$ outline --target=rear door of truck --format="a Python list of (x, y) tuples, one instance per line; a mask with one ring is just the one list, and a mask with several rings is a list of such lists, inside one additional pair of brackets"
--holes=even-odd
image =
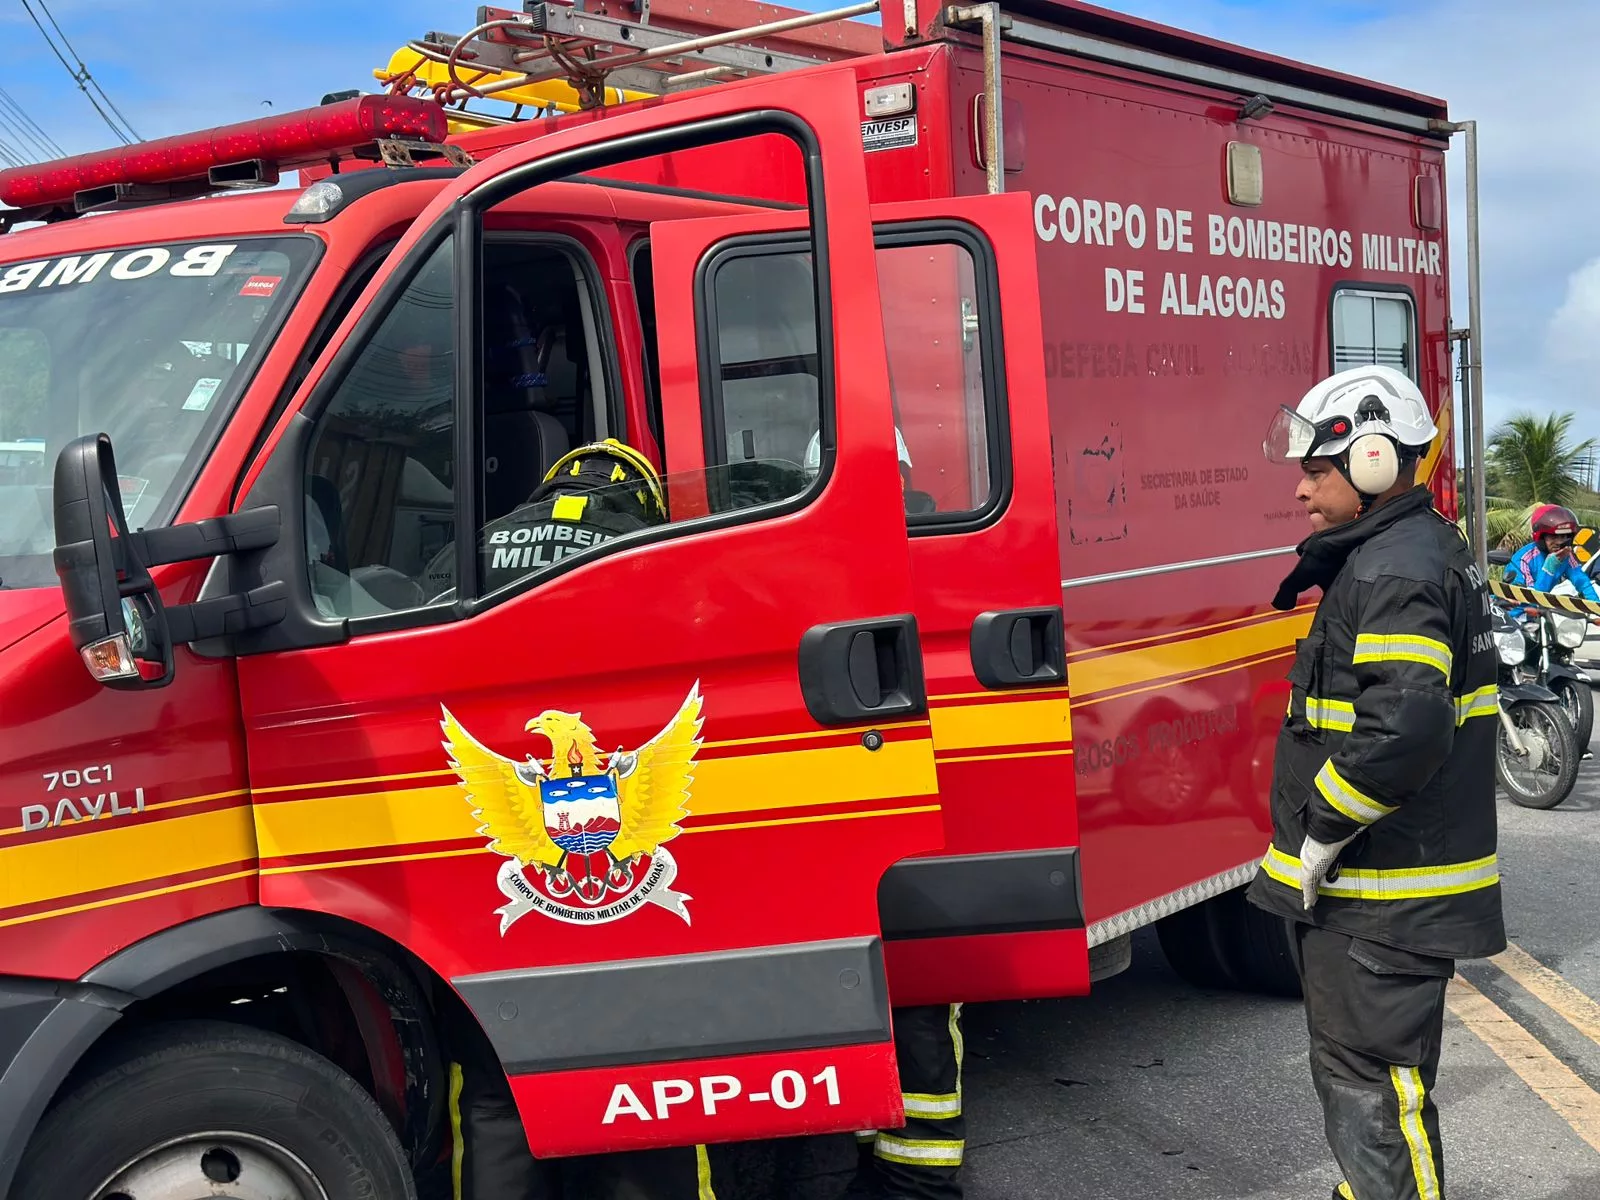
[[(558, 1155), (897, 1125), (901, 1115), (875, 888), (893, 861), (938, 848), (942, 833), (903, 518), (892, 456), (892, 420), (852, 76), (846, 71), (750, 82), (568, 130), (505, 151), (464, 175), (418, 220), (316, 367), (243, 488), (245, 505), (280, 503), (292, 534), (241, 575), (296, 580), (291, 616), (240, 660), (264, 904), (342, 914), (406, 946), (453, 988), (484, 1027), (510, 1079), (536, 1154)], [(475, 582), (491, 551), (484, 497), (520, 451), (479, 412), (486, 347), (483, 220), (517, 197), (592, 195), (594, 220), (610, 211), (604, 187), (547, 181), (629, 165), (703, 195), (719, 154), (784, 154), (810, 199), (800, 215), (817, 249), (815, 285), (787, 299), (808, 311), (815, 342), (769, 390), (746, 387), (743, 414), (760, 416), (748, 460), (665, 478), (669, 522), (526, 565), (527, 575), (487, 595)], [(656, 296), (685, 326), (660, 340), (660, 375), (699, 409), (699, 378), (723, 370), (752, 340), (793, 341), (785, 316), (750, 299), (750, 266), (705, 223), (662, 221), (680, 253), (656, 259)], [(513, 338), (515, 348), (609, 344), (609, 318), (594, 288), (549, 327)], [(807, 476), (775, 447), (800, 427), (821, 429), (820, 469)], [(793, 227), (794, 211), (752, 207), (750, 227)], [(584, 222), (562, 214), (563, 252), (581, 258)], [(589, 387), (615, 387), (617, 367), (596, 350)], [(614, 407), (599, 406), (595, 435), (627, 439)], [(530, 367), (534, 391), (555, 389), (557, 356)], [(530, 409), (523, 432), (551, 427)]]
[(1000, 195), (874, 206), (875, 242), (897, 428), (903, 437), (915, 609), (921, 632), (947, 841), (943, 851), (896, 865), (879, 889), (894, 1003), (921, 1004), (1082, 994), (1089, 975), (1080, 886), (1072, 730), (1063, 643), (1058, 537), (1030, 204), (1025, 195)]
[[(894, 508), (911, 533), (914, 611), (920, 634), (947, 842), (940, 853), (903, 860), (887, 872), (878, 892), (892, 996), (896, 1006), (1076, 994), (1088, 989), (1089, 971), (1080, 893), (1070, 711), (1062, 638), (1059, 557), (1033, 246), (1027, 197), (1018, 195), (874, 205), (874, 246), (902, 483)], [(651, 256), (683, 273), (709, 241), (760, 259), (763, 288), (746, 299), (752, 307), (777, 303), (785, 277), (809, 277), (809, 241), (798, 219), (773, 233), (772, 222), (730, 217), (653, 226)], [(711, 388), (704, 406), (668, 404), (663, 425), (668, 463), (738, 463), (749, 449), (738, 419), (720, 420)], [(658, 300), (656, 317), (663, 341), (688, 335), (689, 316)], [(770, 363), (812, 352), (804, 340), (748, 354), (770, 379)], [(700, 381), (673, 381), (663, 372), (662, 392)], [(786, 453), (803, 460), (803, 432)]]

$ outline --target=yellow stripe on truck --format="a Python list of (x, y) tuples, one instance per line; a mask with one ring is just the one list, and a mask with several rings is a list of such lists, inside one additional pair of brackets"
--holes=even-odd
[[(689, 808), (692, 815), (700, 816), (936, 795), (938, 780), (926, 737), (908, 741), (888, 742), (874, 753), (855, 745), (706, 760), (697, 764)], [(446, 784), (429, 787), (287, 801), (257, 806), (254, 812), (262, 859), (276, 859), (338, 851), (461, 840), (481, 836), (460, 785)]]
[(1204, 636), (1073, 663), (1068, 674), (1074, 697), (1082, 697), (1175, 676), (1190, 674), (1224, 663), (1252, 658), (1277, 650), (1291, 650), (1296, 639), (1306, 636), (1314, 614), (1306, 612)]
[(932, 707), (931, 714), (934, 747), (937, 751), (998, 746), (1019, 746), (1067, 742), (1071, 740), (1070, 698), (1062, 696), (1039, 700)]
[(66, 896), (127, 886), (254, 859), (257, 855), (249, 810), (243, 806), (120, 826), (108, 821), (106, 828), (87, 833), (15, 843), (0, 850), (0, 909), (40, 903)]

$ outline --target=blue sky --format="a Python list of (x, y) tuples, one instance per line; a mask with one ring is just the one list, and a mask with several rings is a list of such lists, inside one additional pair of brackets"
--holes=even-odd
[[(1600, 84), (1589, 62), (1600, 39), (1600, 4), (1590, 0), (1552, 0), (1510, 5), (1498, 0), (1111, 0), (1106, 6), (1291, 57), (1445, 97), (1455, 117), (1476, 117), (1481, 127), (1487, 393), (1491, 420), (1517, 407), (1577, 409), (1584, 434), (1600, 435), (1600, 391), (1592, 384), (1600, 364), (1600, 226), (1592, 217), (1600, 185), (1600, 156), (1591, 148), (1600, 120)], [(247, 6), (183, 0), (53, 0), (51, 10), (95, 75), (141, 135), (148, 138), (313, 104), (328, 90), (375, 86), (369, 73), (409, 38), (437, 27), (461, 32), (471, 21), (476, 4), (395, 0), (383, 3), (324, 0), (314, 5), (258, 0)], [(0, 45), (6, 49), (2, 86), (70, 153), (107, 145), (110, 135), (28, 20), (20, 0), (0, 0)], [(1453, 223), (1462, 229), (1461, 153), (1451, 154)], [(1463, 249), (1456, 247), (1454, 295), (1464, 325)]]

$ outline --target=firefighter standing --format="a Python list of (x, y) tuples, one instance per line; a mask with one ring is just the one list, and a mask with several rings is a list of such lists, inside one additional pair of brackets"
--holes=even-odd
[(1296, 651), (1289, 711), (1277, 746), (1272, 796), (1273, 841), (1249, 892), (1252, 903), (1291, 920), (1309, 1026), (1311, 1067), (1330, 1145), (1345, 1178), (1333, 1195), (1344, 1200), (1443, 1200), (1443, 1161), (1433, 1091), (1440, 1056), (1446, 985), (1458, 959), (1495, 955), (1506, 946), (1497, 864), (1494, 768), (1497, 676), (1484, 578), (1456, 527), (1434, 511), (1427, 488), (1415, 485), (1416, 464), (1438, 433), (1420, 393), (1406, 375), (1375, 365), (1342, 372), (1310, 389), (1294, 411), (1282, 409), (1264, 446), (1269, 458), (1301, 463), (1305, 476), (1296, 491), (1314, 529), (1273, 603), (1286, 610), (1312, 586), (1323, 589), (1311, 630)]

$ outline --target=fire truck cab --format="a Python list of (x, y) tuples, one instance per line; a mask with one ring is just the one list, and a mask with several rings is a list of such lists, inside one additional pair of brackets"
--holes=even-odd
[[(904, 1117), (891, 1035), (893, 1005), (1081, 994), (1126, 963), (1131, 932), (1159, 921), (1168, 955), (1191, 979), (1293, 989), (1283, 944), (1238, 898), (1266, 844), (1271, 743), (1282, 717), (1286, 661), (1310, 614), (1267, 605), (1295, 540), (1286, 483), (1254, 459), (1269, 415), (1334, 365), (1392, 359), (1413, 372), (1448, 421), (1451, 347), (1442, 256), (1443, 105), (1062, 1), (1031, 18), (910, 1), (878, 30), (838, 22), (877, 3), (817, 16), (749, 4), (720, 32), (689, 4), (648, 10), (534, 4), (416, 44), (446, 79), (200, 134), (1, 173), (0, 320), (0, 442), (42, 446), (0, 474), (0, 1194), (112, 1200), (167, 1171), (217, 1182), (245, 1161), (278, 1171), (293, 1195), (410, 1195), (410, 1174), (447, 1155), (452, 1061), (498, 1061), (540, 1157), (898, 1126)], [(569, 70), (580, 111), (517, 122), (485, 117), (472, 64), (517, 84), (548, 59)], [(275, 1136), (225, 1137), (229, 1105), (265, 1104)], [(617, 463), (612, 483), (561, 492), (588, 454)], [(625, 532), (598, 519), (618, 496), (654, 515)], [(228, 1090), (216, 1073), (262, 1071), (283, 1086)], [(299, 169), (302, 188), (223, 195)], [(1449, 445), (1426, 468), (1453, 506)], [(604, 108), (608, 87), (656, 97)]]

